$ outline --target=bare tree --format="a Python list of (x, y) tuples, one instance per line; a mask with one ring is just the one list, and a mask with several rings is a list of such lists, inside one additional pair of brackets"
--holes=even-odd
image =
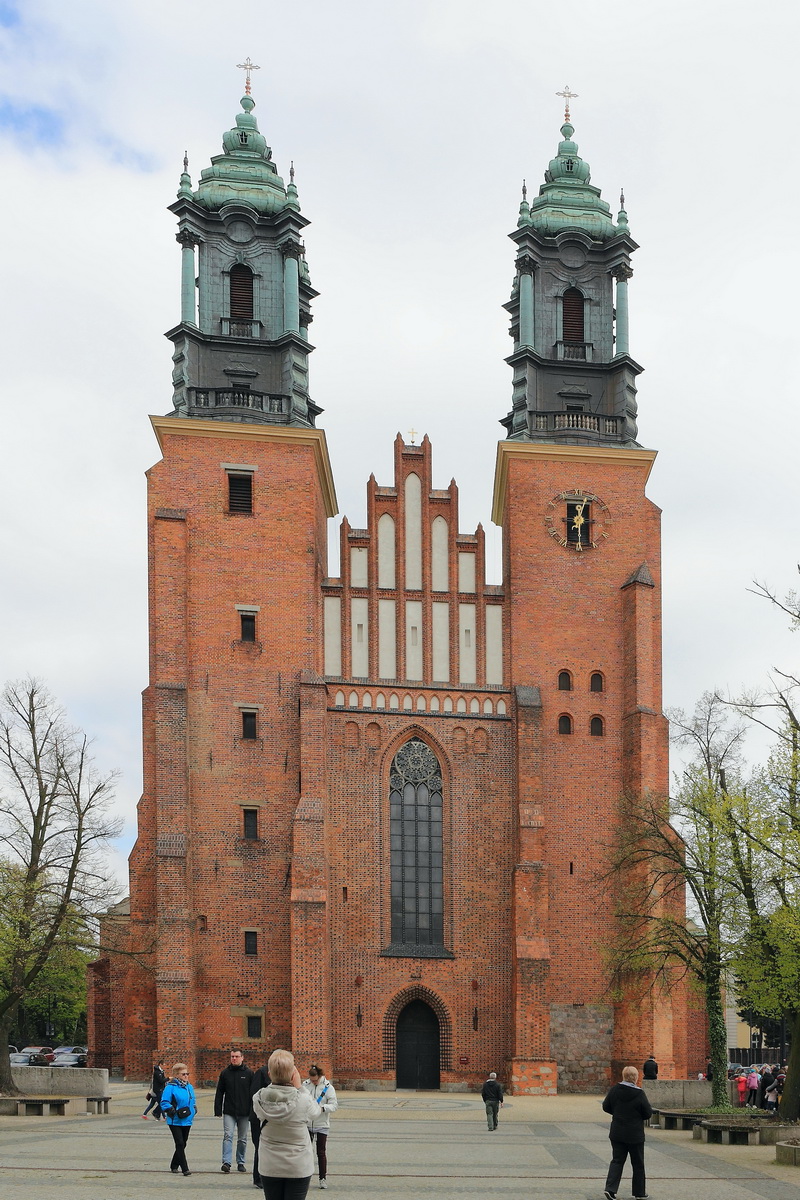
[[(4, 1049), (18, 1007), (60, 941), (86, 942), (95, 917), (113, 901), (116, 889), (110, 881), (105, 856), (108, 841), (120, 832), (120, 822), (109, 814), (117, 773), (101, 775), (95, 769), (86, 735), (68, 724), (64, 711), (39, 680), (29, 679), (7, 684), (0, 702), (0, 1050)], [(0, 1094), (16, 1094), (7, 1054), (0, 1052)]]

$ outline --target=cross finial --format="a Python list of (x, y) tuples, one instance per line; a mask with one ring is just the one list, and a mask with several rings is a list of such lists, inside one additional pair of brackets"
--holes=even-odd
[(261, 69), (258, 65), (251, 63), (249, 55), (243, 64), (237, 64), (237, 68), (245, 70), (246, 74), (246, 78), (245, 95), (251, 95), (251, 71)]
[(185, 151), (183, 162), (184, 172), (188, 172), (188, 167), (189, 163), (188, 156), (188, 151)]
[(569, 85), (565, 85), (564, 90), (556, 93), (555, 94), (565, 100), (565, 121), (570, 122), (570, 100), (574, 98), (578, 98), (578, 94), (570, 91)]
[(413, 428), (409, 430), (409, 436), (411, 440), (411, 445), (415, 445), (415, 439), (418, 433), (419, 432), (414, 429)]
[(523, 200), (527, 200), (527, 190), (526, 181), (527, 180), (523, 179), (522, 186), (522, 196)]
[(625, 201), (624, 190), (621, 190), (620, 195), (620, 206), (621, 210), (625, 210)]
[(295, 176), (295, 172), (294, 165), (292, 160), (290, 164), (290, 182), (294, 183)]

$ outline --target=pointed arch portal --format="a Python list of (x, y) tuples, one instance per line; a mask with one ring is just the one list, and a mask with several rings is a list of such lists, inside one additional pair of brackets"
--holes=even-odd
[(438, 1090), (440, 1086), (440, 1030), (439, 1019), (431, 1006), (421, 999), (414, 999), (403, 1008), (397, 1017), (396, 1028), (396, 1087), (420, 1090)]

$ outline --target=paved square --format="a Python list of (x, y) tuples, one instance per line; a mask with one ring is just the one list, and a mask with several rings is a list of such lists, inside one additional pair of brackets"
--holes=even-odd
[[(601, 1111), (599, 1097), (509, 1098), (501, 1112), (499, 1129), (489, 1134), (480, 1097), (431, 1093), (340, 1093), (340, 1108), (333, 1118), (329, 1149), (329, 1195), (355, 1200), (384, 1196), (389, 1200), (483, 1200), (552, 1197), (556, 1200), (600, 1200), (609, 1157), (608, 1120)], [(192, 1177), (172, 1176), (168, 1169), (173, 1142), (163, 1122), (141, 1121), (145, 1088), (116, 1084), (109, 1117), (43, 1118), (0, 1117), (0, 1200), (86, 1200), (154, 1200), (174, 1191), (191, 1200), (236, 1192), (240, 1198), (260, 1195), (252, 1186), (250, 1147), (247, 1174), (220, 1174), (222, 1125), (212, 1114), (212, 1093), (199, 1092), (200, 1111), (187, 1148)], [(800, 1200), (800, 1169), (774, 1165), (774, 1147), (701, 1146), (690, 1133), (649, 1130), (646, 1155), (649, 1195), (656, 1200)], [(626, 1168), (619, 1200), (630, 1195), (630, 1170)], [(316, 1175), (308, 1196), (319, 1195)]]

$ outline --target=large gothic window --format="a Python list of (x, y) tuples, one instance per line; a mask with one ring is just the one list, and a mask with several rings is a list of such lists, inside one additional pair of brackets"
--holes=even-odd
[(577, 288), (571, 287), (564, 292), (563, 299), (563, 342), (568, 343), (583, 343), (585, 339), (584, 334), (584, 296)]
[(416, 736), (399, 748), (391, 767), (390, 782), (391, 927), (393, 947), (435, 948), (443, 952), (443, 868), (442, 777), (440, 765), (433, 751)]

